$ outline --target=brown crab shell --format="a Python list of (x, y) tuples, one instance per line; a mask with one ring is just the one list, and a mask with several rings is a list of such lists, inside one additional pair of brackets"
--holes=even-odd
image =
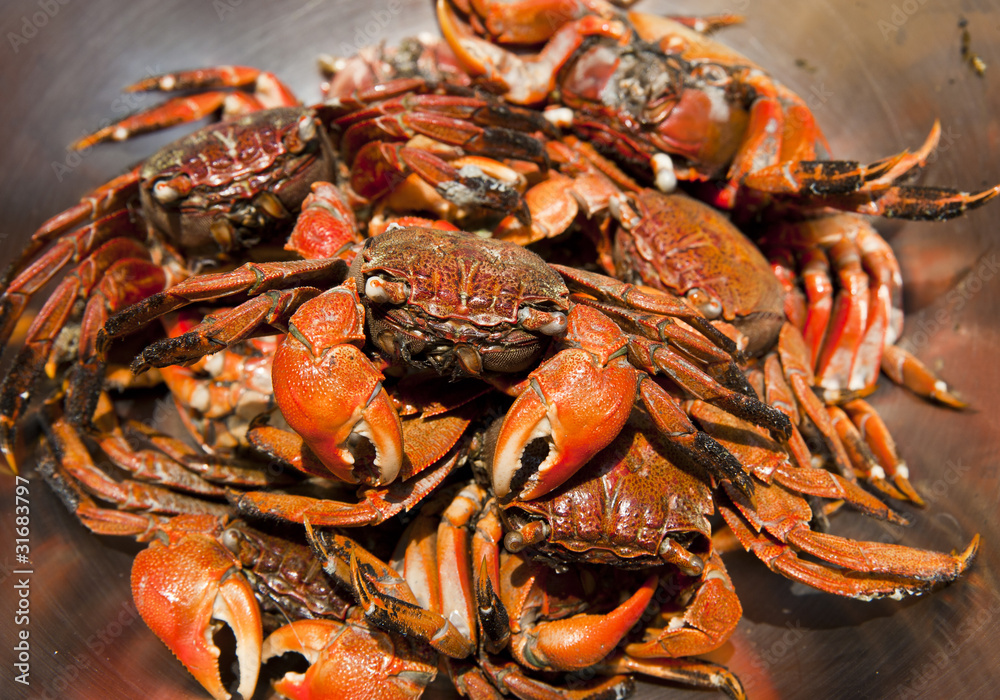
[(635, 410), (630, 421), (614, 441), (560, 488), (543, 497), (527, 501), (513, 501), (500, 506), (507, 530), (516, 530), (533, 520), (544, 520), (550, 529), (547, 539), (532, 548), (531, 554), (562, 563), (582, 562), (606, 564), (627, 568), (641, 568), (664, 563), (658, 552), (666, 539), (670, 538), (695, 555), (706, 556), (710, 550), (711, 527), (708, 518), (715, 512), (712, 492), (704, 477), (679, 465), (665, 441), (660, 438), (642, 413)]
[(561, 311), (569, 310), (568, 290), (561, 277), (540, 256), (517, 245), (502, 241), (481, 238), (468, 233), (413, 227), (391, 229), (370, 240), (364, 249), (358, 277), (359, 290), (364, 288), (364, 278), (380, 272), (405, 281), (410, 287), (408, 304), (437, 319), (463, 319), (485, 329), (504, 324), (517, 325), (519, 309), (525, 304), (538, 305)]
[[(291, 215), (298, 211), (313, 182), (332, 180), (335, 157), (321, 124), (315, 123), (316, 136), (308, 140), (300, 152), (291, 152), (289, 143), (302, 144), (297, 137), (299, 121), (312, 113), (306, 108), (284, 107), (256, 112), (233, 120), (209, 126), (163, 148), (148, 159), (142, 167), (140, 194), (143, 208), (153, 223), (169, 240), (189, 257), (218, 259), (222, 253), (245, 248), (267, 238), (270, 234), (287, 233), (280, 224), (254, 204), (254, 198), (263, 191), (274, 195)], [(190, 191), (171, 202), (162, 203), (152, 195), (155, 184), (185, 176), (192, 184)], [(236, 240), (226, 241), (213, 234), (213, 224), (225, 219), (234, 227)]]

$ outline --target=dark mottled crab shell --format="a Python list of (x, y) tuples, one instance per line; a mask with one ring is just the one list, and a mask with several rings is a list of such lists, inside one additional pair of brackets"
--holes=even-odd
[[(285, 107), (256, 112), (231, 121), (209, 126), (163, 148), (148, 159), (142, 167), (140, 192), (144, 210), (157, 228), (165, 233), (170, 241), (192, 258), (212, 258), (253, 245), (275, 233), (284, 234), (282, 223), (287, 225), (309, 192), (313, 182), (333, 179), (335, 157), (321, 124), (316, 120), (306, 129), (300, 130), (300, 123), (313, 116), (306, 108)], [(157, 183), (168, 183), (176, 178), (187, 178), (191, 188), (172, 201), (163, 202), (152, 194)], [(289, 214), (277, 220), (254, 201), (262, 193), (271, 193)], [(224, 221), (231, 225), (233, 235), (220, 235), (218, 224)]]
[(748, 353), (758, 354), (772, 346), (785, 319), (783, 308), (784, 290), (759, 249), (720, 212), (688, 196), (679, 194), (669, 195), (646, 189), (636, 197), (645, 212), (643, 222), (630, 231), (620, 230), (615, 241), (615, 262), (617, 277), (638, 284), (644, 284), (678, 295), (687, 295), (696, 289), (708, 303), (699, 305), (702, 312), (710, 319), (720, 318), (737, 326), (749, 339)]
[(468, 233), (411, 227), (393, 229), (370, 241), (363, 253), (362, 275), (384, 272), (406, 281), (411, 290), (408, 304), (420, 307), (425, 313), (438, 318), (462, 318), (484, 328), (504, 323), (515, 324), (518, 320), (518, 311), (522, 304), (538, 304), (568, 310), (568, 290), (561, 277), (538, 255), (519, 246), (503, 241), (481, 238)]
[(384, 350), (388, 350), (378, 338), (388, 330), (396, 336), (394, 348), (402, 348), (408, 363), (422, 365), (415, 356), (428, 349), (438, 358), (428, 363), (444, 373), (454, 370), (447, 349), (461, 343), (477, 349), (486, 371), (519, 371), (538, 358), (549, 342), (548, 336), (521, 328), (519, 315), (526, 306), (549, 312), (566, 312), (569, 308), (569, 292), (560, 275), (539, 256), (515, 244), (478, 237), (468, 233), (413, 227), (392, 229), (368, 241), (351, 269), (363, 299), (366, 281), (373, 276), (405, 283), (408, 289), (407, 303), (393, 307), (368, 304), (370, 334)]
[[(562, 486), (542, 497), (528, 501), (511, 500), (501, 505), (501, 517), (508, 533), (533, 529), (532, 523), (544, 522), (548, 531), (545, 539), (529, 547), (529, 554), (560, 564), (579, 562), (607, 564), (627, 568), (641, 568), (673, 561), (683, 566), (686, 558), (696, 569), (699, 559), (705, 561), (710, 551), (711, 528), (708, 518), (715, 512), (712, 491), (703, 477), (680, 466), (670, 458), (674, 453), (656, 432), (647, 416), (636, 410), (625, 427), (612, 443)], [(675, 551), (662, 557), (660, 551), (668, 546)]]

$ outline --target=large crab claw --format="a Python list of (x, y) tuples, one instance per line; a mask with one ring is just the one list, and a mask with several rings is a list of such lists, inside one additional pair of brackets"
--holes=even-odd
[(300, 653), (311, 663), (306, 673), (290, 672), (274, 684), (274, 689), (283, 697), (295, 700), (318, 700), (322, 698), (339, 698), (343, 700), (360, 700), (376, 697), (385, 700), (416, 700), (435, 675), (437, 670), (429, 661), (429, 654), (407, 644), (405, 639), (393, 637), (358, 620), (349, 620), (344, 623), (332, 620), (298, 620), (275, 631), (264, 643), (263, 662), (290, 651)]
[[(354, 343), (364, 343), (364, 310), (359, 301), (353, 279), (302, 305), (290, 319), (288, 336), (275, 353), (272, 378), (276, 400), (288, 424), (301, 436), (331, 474), (350, 483), (364, 482), (369, 485), (382, 485), (394, 481), (403, 464), (402, 431), (400, 420), (390, 398), (381, 383), (382, 375)], [(350, 448), (361, 437), (368, 439), (375, 448), (374, 474), (360, 473)]]
[[(581, 338), (583, 346), (564, 349), (542, 364), (529, 378), (528, 386), (513, 403), (504, 420), (498, 436), (493, 463), (493, 489), (501, 499), (518, 487), (522, 489), (518, 496), (523, 499), (538, 498), (563, 483), (594, 455), (609, 444), (621, 430), (628, 418), (637, 394), (638, 374), (625, 357), (626, 337), (612, 321), (599, 312), (584, 306), (575, 306), (568, 315), (567, 338), (571, 343)], [(532, 456), (531, 443), (539, 439), (548, 442), (548, 455), (538, 464), (524, 464), (522, 458)]]
[(236, 650), (240, 677), (238, 691), (245, 699), (252, 696), (259, 673), (263, 633), (259, 608), (249, 583), (237, 572), (240, 565), (235, 556), (209, 535), (189, 531), (170, 544), (156, 540), (134, 560), (131, 579), (132, 591), (138, 611), (148, 626), (168, 647), (213, 697), (222, 700), (231, 698), (221, 682), (218, 661), (221, 652), (212, 640), (213, 619), (226, 623), (232, 628), (237, 644)]
[(607, 657), (643, 615), (657, 587), (658, 577), (652, 574), (635, 593), (614, 610), (604, 615), (582, 613), (565, 619), (541, 622), (535, 625), (528, 625), (512, 639), (512, 651), (519, 661), (533, 667), (546, 670), (578, 670), (592, 666)]

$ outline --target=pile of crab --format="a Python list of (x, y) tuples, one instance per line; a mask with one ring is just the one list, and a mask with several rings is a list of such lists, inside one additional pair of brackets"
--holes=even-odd
[[(323, 103), (303, 107), (273, 74), (232, 66), (161, 75), (130, 88), (187, 93), (102, 130), (76, 145), (119, 139), (222, 112), (222, 120), (175, 142), (42, 225), (1, 279), (0, 336), (7, 343), (35, 293), (55, 281), (0, 386), (0, 447), (15, 470), (18, 436), (34, 397), (45, 433), (39, 469), (88, 529), (150, 542), (133, 563), (132, 590), (142, 618), (214, 697), (253, 696), (263, 663), (296, 651), (308, 662), (272, 683), (282, 698), (417, 697), (440, 671), (473, 698), (622, 697), (639, 674), (743, 697), (740, 681), (722, 666), (699, 658), (724, 644), (741, 618), (741, 605), (720, 557), (722, 542), (737, 542), (785, 578), (859, 600), (924, 593), (958, 578), (974, 559), (979, 537), (952, 555), (826, 533), (827, 516), (843, 504), (875, 519), (904, 521), (882, 498), (921, 503), (884, 423), (864, 399), (881, 372), (929, 399), (960, 408), (958, 398), (914, 357), (894, 345), (902, 329), (900, 273), (891, 250), (864, 215), (943, 220), (986, 202), (1000, 189), (973, 194), (901, 184), (936, 146), (937, 126), (922, 147), (870, 164), (833, 160), (806, 104), (759, 67), (703, 35), (734, 18), (670, 19), (627, 12), (594, 0), (547, 5), (437, 0), (444, 41), (411, 40), (333, 63)], [(184, 432), (124, 416), (123, 402), (139, 395), (174, 404)], [(235, 634), (239, 681), (222, 678), (213, 633), (224, 622)]]

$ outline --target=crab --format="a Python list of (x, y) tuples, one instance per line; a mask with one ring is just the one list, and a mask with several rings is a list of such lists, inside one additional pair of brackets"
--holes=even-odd
[[(426, 642), (442, 655), (441, 664), (460, 693), (491, 698), (497, 691), (530, 697), (623, 695), (632, 689), (630, 674), (637, 673), (678, 682), (688, 686), (721, 689), (733, 697), (744, 697), (739, 681), (723, 667), (691, 657), (724, 643), (742, 612), (718, 556), (710, 558), (701, 577), (690, 577), (668, 567), (630, 574), (619, 570), (617, 578), (634, 592), (623, 601), (616, 586), (600, 585), (609, 579), (598, 569), (586, 568), (561, 573), (500, 548), (500, 522), (485, 488), (472, 483), (453, 487), (425, 505), (403, 535), (388, 565), (336, 532), (307, 525), (307, 535), (331, 578), (348, 579), (371, 625)], [(576, 682), (572, 691), (559, 686), (552, 674), (584, 670), (595, 672), (596, 679)], [(649, 621), (651, 641), (626, 644), (640, 620)], [(666, 618), (685, 616), (693, 626), (685, 629), (666, 623)], [(716, 626), (706, 640), (696, 628)], [(707, 606), (714, 618), (700, 619)], [(654, 595), (659, 609), (649, 609)]]
[[(57, 364), (67, 360), (65, 334), (79, 334), (69, 396), (71, 418), (85, 425), (94, 411), (92, 399), (107, 369), (97, 358), (96, 332), (111, 314), (173, 285), (202, 268), (257, 256), (267, 259), (287, 259), (282, 246), (304, 257), (325, 257), (360, 240), (352, 208), (367, 201), (350, 192), (334, 193), (334, 183), (352, 173), (360, 191), (374, 198), (373, 181), (383, 193), (413, 170), (451, 197), (477, 206), (519, 207), (520, 194), (477, 169), (459, 171), (433, 152), (433, 144), (446, 143), (452, 155), (504, 147), (509, 155), (544, 162), (544, 152), (529, 134), (494, 124), (516, 114), (487, 97), (437, 94), (413, 94), (420, 80), (405, 80), (352, 95), (351, 104), (303, 106), (274, 75), (247, 67), (222, 66), (153, 77), (131, 86), (129, 90), (194, 91), (110, 125), (74, 144), (79, 149), (107, 140), (118, 140), (211, 115), (222, 108), (224, 119), (161, 149), (137, 167), (81, 198), (80, 203), (44, 222), (0, 279), (0, 341), (6, 342), (33, 295), (70, 265), (74, 266), (40, 310), (0, 388), (0, 447), (13, 469), (17, 421), (27, 408), (43, 365), (54, 378)], [(531, 130), (549, 128), (543, 118), (522, 109), (514, 126)], [(382, 137), (359, 156), (357, 136), (373, 131)], [(339, 155), (330, 140), (330, 131), (344, 129)], [(405, 143), (415, 130), (424, 134), (413, 147)], [(330, 209), (318, 217), (311, 205)], [(76, 307), (78, 300), (86, 302), (82, 317)], [(287, 238), (296, 223), (299, 237)], [(254, 87), (251, 95), (234, 88)]]
[[(392, 367), (428, 369), (447, 376), (477, 378), (516, 397), (507, 414), (497, 445), (492, 489), (501, 497), (513, 491), (525, 498), (539, 497), (564, 481), (620, 431), (637, 399), (649, 408), (659, 429), (712, 473), (750, 491), (740, 465), (692, 425), (671, 395), (649, 379), (651, 374), (664, 373), (685, 390), (787, 437), (792, 429), (786, 415), (756, 400), (732, 359), (736, 345), (684, 302), (664, 294), (647, 294), (627, 284), (597, 274), (547, 264), (531, 252), (510, 243), (480, 239), (462, 232), (411, 227), (391, 229), (365, 242), (346, 277), (336, 264), (325, 268), (327, 291), (295, 286), (318, 269), (302, 263), (249, 264), (234, 272), (193, 278), (110, 319), (103, 332), (103, 344), (195, 299), (250, 292), (256, 296), (229, 312), (213, 316), (184, 335), (149, 345), (133, 362), (133, 370), (190, 362), (271, 327), (288, 333), (275, 354), (271, 378), (277, 403), (293, 433), (257, 447), (286, 454), (309, 472), (378, 488), (393, 483), (408, 460), (407, 442), (383, 374)], [(315, 524), (338, 525), (357, 516), (331, 504), (327, 521), (310, 505), (309, 517)], [(301, 507), (282, 497), (280, 512), (302, 521)], [(360, 439), (372, 445), (374, 460), (355, 461)], [(262, 511), (268, 495), (247, 494)], [(547, 455), (536, 454), (536, 446), (547, 446)]]
[[(806, 102), (745, 57), (692, 29), (719, 26), (712, 22), (683, 22), (636, 12), (624, 13), (610, 3), (593, 0), (522, 2), (437, 0), (437, 16), (443, 35), (467, 72), (503, 85), (505, 98), (517, 104), (548, 105), (550, 117), (644, 174), (652, 173), (659, 189), (672, 192), (679, 180), (720, 181), (713, 201), (730, 209), (748, 192), (801, 200), (865, 213), (908, 218), (946, 218), (982, 204), (1000, 193), (1000, 185), (975, 194), (896, 184), (906, 172), (923, 163), (937, 139), (937, 124), (925, 144), (913, 154), (906, 152), (865, 166), (857, 162), (828, 160), (829, 148)], [(529, 47), (545, 44), (535, 54), (522, 55), (503, 48), (503, 43)]]
[[(865, 599), (921, 594), (959, 578), (973, 562), (978, 546), (978, 534), (961, 554), (946, 554), (897, 545), (855, 541), (814, 530), (809, 498), (841, 502), (869, 517), (902, 525), (906, 520), (854, 482), (827, 470), (797, 463), (795, 455), (758, 428), (703, 402), (695, 401), (687, 408), (693, 419), (738, 458), (755, 480), (754, 502), (725, 484), (718, 492), (651, 428), (649, 417), (636, 410), (625, 429), (570, 480), (548, 494), (534, 499), (513, 498), (499, 499), (497, 505), (504, 527), (505, 549), (543, 560), (560, 569), (586, 562), (636, 569), (666, 563), (691, 576), (703, 575), (713, 552), (710, 518), (718, 509), (744, 546), (779, 574), (830, 593)], [(814, 556), (820, 561), (805, 561), (798, 552)]]
[[(754, 383), (761, 398), (787, 412), (798, 430), (812, 434), (825, 448), (840, 474), (852, 478), (856, 471), (887, 496), (921, 503), (884, 423), (861, 397), (874, 389), (880, 363), (887, 374), (913, 392), (956, 408), (963, 405), (951, 389), (911, 354), (893, 344), (901, 324), (899, 273), (890, 248), (868, 222), (853, 214), (835, 213), (771, 227), (764, 239), (771, 253), (770, 261), (719, 211), (688, 196), (644, 190), (631, 195), (611, 244), (616, 272), (621, 279), (684, 295), (709, 318), (732, 324), (747, 338), (747, 353), (759, 358)], [(805, 268), (805, 296), (800, 291), (789, 263), (789, 241), (796, 241), (795, 253), (803, 260), (826, 260), (817, 234), (808, 234), (813, 248), (802, 240), (808, 231), (828, 231), (826, 245), (848, 260), (842, 261), (842, 288), (832, 315), (832, 294), (822, 270)], [(790, 443), (800, 464), (808, 464), (810, 452), (799, 434)]]
[[(135, 557), (131, 574), (133, 596), (139, 615), (213, 698), (225, 700), (231, 697), (220, 676), (219, 651), (212, 634), (225, 623), (235, 636), (239, 681), (236, 691), (243, 697), (252, 697), (264, 662), (291, 651), (311, 655), (313, 669), (298, 678), (293, 673), (277, 682), (276, 689), (285, 697), (369, 697), (374, 688), (396, 687), (399, 698), (417, 697), (436, 674), (431, 649), (370, 626), (350, 600), (342, 596), (305, 543), (262, 531), (228, 515), (205, 511), (168, 517), (100, 507), (56, 460), (44, 460), (41, 471), (86, 525), (97, 533), (134, 537), (150, 545)], [(321, 672), (333, 662), (338, 672), (332, 675)], [(311, 688), (317, 695), (311, 696), (302, 688)]]

